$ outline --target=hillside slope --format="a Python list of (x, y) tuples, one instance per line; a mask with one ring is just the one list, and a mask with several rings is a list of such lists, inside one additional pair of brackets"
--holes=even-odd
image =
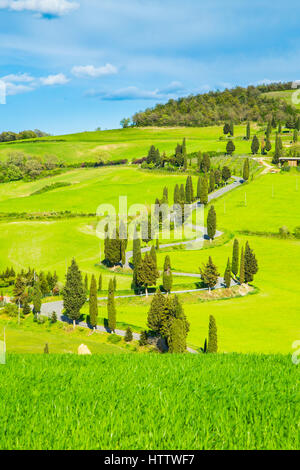
[(257, 87), (251, 86), (247, 88), (237, 87), (233, 89), (189, 96), (175, 100), (171, 100), (166, 104), (158, 104), (153, 108), (137, 113), (133, 117), (133, 122), (136, 127), (145, 126), (208, 126), (217, 124), (229, 120), (239, 123), (246, 121), (252, 121), (265, 122), (272, 119), (275, 115), (275, 119), (284, 122), (296, 116), (297, 110), (290, 103), (278, 96), (272, 96), (272, 92), (280, 92), (291, 89), (291, 83), (281, 84), (263, 85)]

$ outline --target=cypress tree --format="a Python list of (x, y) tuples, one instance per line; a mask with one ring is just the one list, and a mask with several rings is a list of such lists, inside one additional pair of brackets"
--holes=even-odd
[(89, 310), (90, 322), (91, 326), (95, 329), (97, 325), (98, 315), (98, 310), (97, 289), (97, 285), (96, 280), (94, 275), (92, 275), (89, 298)]
[(294, 129), (293, 138), (293, 142), (296, 143), (297, 143), (298, 139), (298, 130), (296, 129)]
[(174, 204), (179, 204), (180, 198), (180, 193), (178, 184), (176, 184), (174, 191)]
[(275, 147), (275, 151), (272, 162), (274, 164), (278, 164), (280, 160), (281, 154), (281, 147), (278, 135), (276, 137)]
[(197, 162), (198, 170), (201, 171), (202, 165), (202, 155), (201, 151), (199, 151), (197, 157)]
[(112, 278), (109, 282), (108, 296), (107, 303), (108, 322), (108, 326), (111, 331), (114, 332), (116, 328), (116, 312), (114, 294), (114, 290), (113, 281)]
[(205, 177), (203, 178), (202, 178), (200, 190), (200, 200), (201, 204), (207, 205), (208, 203), (208, 182), (206, 177)]
[(186, 352), (186, 333), (184, 321), (180, 319), (175, 318), (171, 323), (169, 330), (168, 341), (169, 353), (176, 354), (181, 354)]
[(277, 123), (275, 115), (273, 113), (271, 124), (273, 128), (276, 128), (277, 127)]
[(229, 134), (231, 129), (230, 130), (230, 125), (229, 123), (225, 123), (223, 129), (224, 136), (225, 135)]
[(201, 176), (199, 176), (197, 186), (197, 199), (200, 199), (201, 195)]
[(139, 288), (137, 276), (138, 267), (140, 264), (142, 260), (141, 247), (141, 242), (140, 238), (136, 237), (136, 232), (135, 235), (133, 242), (133, 285), (134, 289)]
[(203, 156), (202, 163), (202, 171), (205, 173), (209, 172), (211, 164), (210, 158), (208, 154), (206, 152)]
[(164, 264), (163, 281), (163, 287), (165, 291), (169, 294), (171, 292), (173, 283), (173, 278), (171, 268), (170, 256), (166, 256)]
[(215, 187), (215, 173), (213, 169), (210, 170), (209, 187), (209, 191), (212, 192), (214, 191)]
[(183, 184), (182, 184), (180, 188), (179, 202), (180, 204), (184, 204), (185, 202), (185, 188)]
[(270, 121), (269, 121), (267, 125), (266, 133), (266, 137), (269, 138), (272, 132), (272, 125)]
[(256, 135), (255, 134), (252, 141), (251, 148), (252, 154), (257, 154), (260, 147), (259, 141)]
[(219, 273), (216, 266), (214, 264), (211, 257), (209, 257), (208, 263), (204, 266), (202, 270), (200, 267), (200, 272), (202, 279), (209, 289), (210, 291), (217, 283), (220, 275)]
[(250, 180), (249, 179), (250, 173), (250, 169), (249, 160), (247, 157), (244, 162), (243, 173), (243, 179), (246, 181)]
[(224, 275), (224, 283), (226, 287), (226, 288), (230, 288), (231, 284), (231, 265), (230, 260), (228, 257), (228, 261)]
[(168, 188), (166, 187), (164, 187), (163, 194), (163, 200), (165, 204), (168, 204), (169, 201), (168, 196)]
[(192, 194), (190, 182), (190, 177), (188, 176), (186, 181), (185, 192), (185, 200), (186, 204), (191, 204), (192, 202)]
[(153, 297), (148, 315), (147, 323), (148, 327), (151, 331), (159, 333), (161, 329), (162, 323), (162, 317), (164, 309), (165, 304), (165, 300), (164, 297), (160, 291), (158, 291)]
[(220, 170), (218, 169), (216, 169), (214, 175), (215, 180), (215, 184), (216, 184), (218, 188), (219, 186), (221, 181), (222, 175)]
[(129, 326), (126, 331), (124, 339), (126, 343), (132, 342), (133, 338), (133, 334), (131, 329)]
[(240, 284), (244, 284), (245, 282), (245, 260), (244, 249), (242, 246), (241, 255), (240, 270), (240, 274), (239, 278)]
[(222, 170), (222, 178), (225, 183), (230, 179), (232, 175), (231, 176), (231, 171), (229, 167), (228, 166), (224, 166)]
[(116, 276), (114, 276), (113, 281), (113, 286), (115, 293), (117, 289), (117, 281)]
[(234, 143), (230, 140), (229, 140), (226, 147), (226, 153), (230, 155), (232, 155), (234, 152), (236, 148), (235, 147)]
[(239, 271), (239, 243), (237, 239), (235, 239), (233, 245), (232, 265), (232, 272), (236, 277)]
[(86, 273), (84, 282), (85, 290), (87, 293), (88, 291), (88, 276)]
[(216, 219), (216, 213), (214, 207), (215, 206), (211, 206), (208, 213), (207, 222), (207, 232), (208, 236), (212, 241), (215, 237), (216, 233), (217, 220)]
[(251, 135), (251, 131), (250, 122), (247, 123), (246, 134), (246, 139), (249, 140), (250, 140)]
[(234, 135), (234, 124), (232, 120), (230, 123), (230, 134), (232, 138)]
[(278, 134), (281, 134), (282, 130), (282, 127), (281, 122), (279, 122), (278, 127)]
[(146, 253), (144, 258), (138, 267), (137, 273), (138, 285), (145, 287), (146, 293), (147, 298), (148, 296), (148, 287), (153, 286), (155, 286), (158, 278), (159, 278), (159, 274), (155, 266), (155, 264), (151, 256), (147, 253)]
[(266, 145), (265, 148), (268, 153), (272, 148), (272, 145), (269, 138), (267, 137), (266, 141)]
[(66, 282), (65, 286), (63, 290), (63, 295), (64, 307), (66, 311), (67, 316), (73, 321), (73, 326), (75, 329), (75, 323), (80, 317), (80, 311), (86, 301), (86, 292), (82, 280), (82, 275), (76, 263), (75, 259), (73, 259), (71, 265), (68, 269), (66, 278)]
[(150, 255), (152, 258), (155, 264), (155, 268), (157, 269), (157, 256), (156, 251), (154, 246), (152, 246), (150, 251)]
[(40, 288), (40, 286), (38, 282), (37, 281), (34, 285), (33, 290), (33, 310), (34, 314), (36, 314), (40, 313), (41, 309), (42, 301), (42, 294)]
[(101, 292), (102, 290), (102, 274), (100, 274), (98, 284), (98, 291)]
[(156, 250), (158, 251), (160, 247), (159, 246), (159, 240), (157, 237), (156, 242)]
[(298, 117), (295, 124), (295, 128), (299, 131), (300, 131), (300, 117)]
[(256, 257), (253, 251), (250, 247), (248, 242), (246, 243), (245, 252), (245, 282), (248, 283), (253, 281), (254, 277), (254, 276), (258, 271), (258, 266), (257, 262)]
[(218, 352), (218, 348), (217, 329), (216, 321), (214, 317), (214, 316), (211, 315), (209, 320), (209, 324), (208, 343), (208, 353), (216, 353)]
[(20, 304), (22, 305), (25, 295), (26, 284), (22, 275), (20, 274), (18, 274), (16, 278), (16, 279), (13, 291), (15, 303)]

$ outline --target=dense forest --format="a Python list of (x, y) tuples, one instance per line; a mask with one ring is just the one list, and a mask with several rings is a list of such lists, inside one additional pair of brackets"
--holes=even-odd
[(194, 127), (214, 125), (222, 123), (225, 121), (232, 121), (237, 124), (242, 122), (249, 121), (265, 122), (270, 121), (273, 117), (279, 122), (285, 122), (295, 118), (298, 112), (295, 108), (284, 100), (265, 95), (265, 93), (273, 91), (282, 91), (291, 89), (293, 83), (289, 82), (287, 83), (276, 83), (268, 85), (250, 86), (246, 88), (239, 87), (229, 90), (219, 91), (190, 96), (176, 100), (171, 99), (167, 104), (158, 104), (153, 108), (135, 114), (132, 119), (133, 125), (138, 127), (153, 126), (187, 126)]

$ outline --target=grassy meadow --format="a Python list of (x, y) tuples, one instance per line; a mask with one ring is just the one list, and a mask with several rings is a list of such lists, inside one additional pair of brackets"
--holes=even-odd
[[(227, 139), (223, 134), (223, 126), (213, 126), (202, 128), (133, 128), (94, 132), (89, 132), (53, 137), (45, 137), (41, 139), (18, 141), (14, 143), (0, 143), (0, 159), (5, 159), (10, 152), (21, 152), (35, 156), (54, 155), (62, 162), (70, 164), (103, 160), (104, 161), (123, 159), (131, 160), (147, 156), (148, 150), (152, 144), (158, 147), (162, 154), (164, 151), (168, 155), (172, 155), (177, 144), (182, 142), (183, 138), (187, 138), (187, 152), (206, 151), (225, 152)], [(246, 134), (246, 125), (235, 126), (235, 135), (233, 139), (237, 154), (251, 154), (251, 143), (242, 139)], [(252, 123), (251, 134), (263, 135), (263, 129)], [(283, 136), (283, 140), (290, 140), (291, 136)], [(274, 135), (270, 140), (274, 143)]]
[(0, 426), (4, 431), (0, 436), (0, 449), (91, 449), (95, 450), (104, 449), (126, 450), (137, 449), (153, 450), (256, 449), (299, 449), (299, 377), (297, 368), (288, 356), (223, 355), (215, 356), (139, 355), (115, 355), (86, 357), (46, 355), (9, 355), (7, 365), (0, 368), (0, 391), (3, 402), (0, 411)]

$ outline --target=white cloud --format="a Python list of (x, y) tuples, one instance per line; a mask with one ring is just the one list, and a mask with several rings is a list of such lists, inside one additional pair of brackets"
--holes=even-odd
[(22, 73), (24, 74), (10, 74), (1, 78), (2, 81), (16, 83), (29, 83), (34, 81), (35, 80), (34, 77), (33, 77), (26, 73)]
[(48, 86), (57, 85), (63, 85), (69, 82), (69, 80), (64, 74), (60, 73), (59, 74), (53, 75), (49, 75), (48, 77), (44, 77), (40, 78), (40, 83), (41, 81), (42, 85)]
[(116, 67), (108, 63), (104, 66), (98, 67), (92, 66), (94, 65), (80, 66), (74, 66), (72, 69), (72, 74), (76, 76), (76, 77), (85, 78), (97, 78), (102, 76), (116, 74), (118, 71)]
[(42, 16), (61, 16), (75, 10), (75, 9), (79, 8), (79, 3), (73, 1), (65, 0), (0, 0), (0, 9), (8, 9), (14, 11), (31, 11), (36, 13)]
[(32, 91), (35, 89), (33, 87), (21, 84), (16, 85), (16, 84), (9, 82), (7, 82), (6, 85), (6, 94), (9, 96), (11, 96), (28, 92)]

